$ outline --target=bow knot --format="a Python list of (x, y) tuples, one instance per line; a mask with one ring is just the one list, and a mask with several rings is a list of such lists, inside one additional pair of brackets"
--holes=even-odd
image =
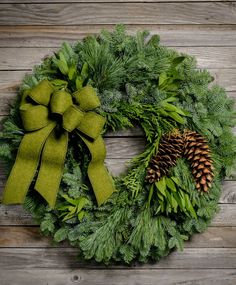
[[(86, 86), (72, 95), (64, 90), (55, 90), (52, 84), (48, 80), (43, 80), (32, 89), (23, 95), (20, 107), (20, 112), (24, 128), (27, 132), (22, 141), (18, 151), (16, 162), (8, 179), (4, 193), (4, 203), (8, 204), (15, 203), (22, 203), (29, 187), (36, 172), (39, 162), (41, 162), (35, 185), (35, 189), (47, 200), (49, 204), (54, 207), (63, 169), (63, 165), (67, 149), (68, 141), (68, 133), (76, 130), (78, 134), (87, 146), (91, 154), (91, 159), (88, 169), (88, 175), (99, 205), (106, 201), (115, 189), (111, 179), (104, 165), (104, 161), (106, 154), (105, 146), (102, 138), (100, 134), (105, 124), (105, 118), (93, 111), (96, 108), (100, 106), (100, 101), (94, 89), (90, 86)], [(62, 128), (60, 133), (56, 132), (55, 127), (59, 124)]]
[[(93, 87), (87, 86), (80, 91), (76, 91), (73, 95), (75, 102), (74, 105), (71, 94), (65, 91), (61, 90), (54, 91), (52, 84), (46, 80), (43, 80), (35, 87), (23, 97), (21, 104), (20, 111), (24, 128), (27, 131), (34, 131), (43, 127), (53, 121), (50, 117), (50, 113), (62, 116), (62, 128), (71, 133), (75, 129), (77, 129), (88, 137), (93, 140), (99, 136), (105, 124), (105, 118), (91, 111), (101, 105)], [(30, 99), (32, 103), (28, 103), (29, 99)]]

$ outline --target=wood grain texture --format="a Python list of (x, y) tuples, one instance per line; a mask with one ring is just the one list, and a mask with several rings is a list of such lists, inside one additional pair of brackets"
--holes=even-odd
[(115, 24), (119, 23), (130, 24), (214, 24), (236, 24), (235, 2), (223, 2), (181, 3), (172, 2), (174, 3), (85, 3), (57, 3), (53, 4), (49, 3), (37, 4), (1, 4), (0, 17), (0, 25), (73, 25), (96, 24)]
[(185, 247), (195, 248), (199, 247), (200, 248), (234, 248), (236, 247), (236, 227), (210, 227), (203, 233), (199, 234), (195, 234), (191, 237), (190, 241), (185, 242)]
[(42, 236), (40, 232), (39, 227), (33, 226), (35, 227), (22, 227), (16, 226), (14, 227), (0, 227), (0, 233), (1, 231), (0, 240), (0, 248), (8, 247), (33, 247), (37, 248), (46, 247), (51, 247), (53, 246), (52, 241), (52, 239), (47, 237)]
[[(13, 270), (22, 269), (20, 270), (31, 269), (43, 269), (88, 268), (106, 268), (105, 264), (87, 263), (78, 261), (78, 249), (74, 248), (0, 248), (0, 266), (1, 270), (6, 270), (10, 268)], [(140, 264), (136, 263), (131, 267), (138, 267), (140, 269), (150, 268), (155, 269), (206, 269), (204, 268), (213, 269), (236, 269), (236, 248), (185, 248), (183, 252), (177, 251), (172, 252), (170, 255), (162, 259), (158, 263), (150, 264)], [(128, 268), (124, 265), (109, 265), (109, 269), (116, 268)]]
[[(196, 56), (199, 68), (216, 69), (236, 69), (236, 47), (176, 47), (177, 51), (184, 53), (194, 56)], [(27, 70), (31, 71), (33, 66), (40, 63), (43, 58), (50, 56), (55, 52), (55, 48), (0, 48), (0, 70), (4, 70), (8, 71), (13, 70)]]
[[(115, 25), (82, 25), (80, 26), (4, 26), (0, 26), (0, 47), (51, 47), (55, 48), (61, 45), (64, 40), (72, 43), (89, 35), (98, 34), (102, 29), (113, 30)], [(185, 24), (179, 25), (147, 25), (139, 24), (137, 25), (126, 25), (127, 32), (133, 35), (140, 30), (149, 30), (151, 35), (154, 34), (159, 34), (161, 38), (161, 44), (168, 46), (236, 46), (236, 25), (189, 25)]]
[[(8, 248), (10, 247), (15, 248), (28, 247), (26, 248), (59, 247), (69, 247), (68, 243), (53, 243), (51, 238), (42, 236), (40, 233), (39, 227), (35, 226), (2, 226), (0, 229), (1, 234), (0, 237), (0, 248)], [(190, 241), (185, 242), (185, 248), (229, 248), (236, 247), (236, 238), (235, 240), (236, 232), (236, 227), (213, 227), (208, 228), (206, 232), (199, 234), (195, 234), (191, 237)]]
[(184, 270), (168, 269), (132, 269), (126, 268), (125, 270), (119, 269), (102, 269), (98, 270), (94, 269), (85, 269), (78, 268), (76, 269), (42, 269), (30, 269), (14, 270), (14, 274), (11, 270), (0, 270), (1, 281), (1, 285), (17, 285), (21, 284), (26, 285), (40, 285), (44, 284), (51, 285), (73, 285), (77, 284), (86, 285), (102, 285), (106, 284), (113, 285), (122, 285), (126, 284), (131, 285), (141, 285), (145, 284), (150, 285), (178, 285), (182, 284), (189, 285), (233, 285), (235, 280), (235, 269), (203, 269), (199, 270), (189, 269)]

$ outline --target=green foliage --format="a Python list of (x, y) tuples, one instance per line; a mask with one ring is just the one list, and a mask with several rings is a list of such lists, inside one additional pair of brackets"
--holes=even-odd
[(55, 224), (54, 224), (56, 220), (56, 218), (50, 213), (46, 213), (43, 220), (40, 225), (40, 228), (42, 232), (46, 235), (50, 235), (49, 234), (54, 232), (55, 230)]
[(69, 196), (73, 198), (77, 198), (80, 197), (81, 193), (84, 191), (86, 191), (87, 187), (84, 183), (83, 185), (82, 177), (82, 173), (80, 168), (79, 165), (75, 165), (72, 170), (72, 173), (67, 172), (63, 174), (62, 180), (68, 187), (69, 188), (68, 192)]
[(177, 67), (185, 60), (185, 56), (176, 56), (172, 61), (169, 67), (166, 71), (161, 73), (159, 76), (158, 83), (158, 87), (160, 90), (164, 90), (169, 94), (175, 95), (176, 91), (178, 91), (179, 87), (180, 87), (182, 82), (184, 78), (179, 74)]
[[(130, 210), (125, 208), (121, 208), (113, 213), (108, 217), (106, 221), (101, 222), (101, 224), (99, 228), (88, 236), (86, 237), (81, 236), (80, 242), (80, 246), (83, 251), (85, 258), (89, 259), (93, 257), (99, 262), (103, 261), (108, 262), (112, 257), (117, 249), (117, 246), (120, 246), (122, 243), (122, 233), (121, 229), (124, 227), (124, 223), (130, 218)], [(114, 247), (115, 243), (117, 245)]]
[(83, 46), (81, 48), (81, 43), (78, 44), (75, 49), (78, 53), (81, 60), (87, 63), (88, 67), (88, 75), (95, 85), (99, 90), (104, 89), (104, 90), (118, 87), (121, 81), (124, 70), (123, 62), (110, 53), (109, 48), (106, 44), (102, 44), (94, 37), (89, 37), (83, 42)]
[(91, 202), (85, 197), (81, 197), (77, 199), (73, 199), (68, 196), (68, 195), (65, 194), (61, 196), (64, 198), (66, 202), (64, 203), (58, 204), (60, 205), (55, 208), (58, 210), (60, 219), (61, 218), (63, 218), (62, 221), (66, 221), (76, 216), (80, 222), (83, 219), (86, 214), (86, 212), (84, 209), (85, 206)]
[(191, 199), (189, 194), (177, 178), (172, 176), (173, 177), (164, 177), (159, 181), (154, 184), (155, 185), (156, 195), (157, 197), (153, 198), (155, 201), (157, 198), (157, 206), (156, 213), (163, 213), (165, 212), (167, 216), (172, 213), (184, 212), (185, 214), (197, 219), (196, 211), (195, 213), (194, 206), (196, 205), (196, 201)]
[(64, 227), (59, 229), (55, 232), (54, 236), (54, 240), (57, 242), (60, 242), (64, 240), (68, 237), (68, 231), (69, 231), (67, 227)]
[[(46, 57), (39, 66), (34, 67), (33, 73), (25, 77), (20, 87), (19, 95), (15, 104), (11, 107), (9, 117), (3, 122), (3, 129), (0, 135), (0, 158), (5, 161), (8, 168), (12, 166), (21, 140), (24, 134), (19, 112), (19, 102), (23, 94), (43, 79), (51, 80), (55, 87), (73, 92), (88, 84), (92, 85), (97, 91), (102, 105), (96, 111), (107, 118), (104, 134), (110, 130), (115, 131), (132, 127), (138, 125), (142, 130), (147, 142), (145, 150), (133, 159), (127, 172), (114, 180), (117, 190), (103, 206), (97, 208), (95, 197), (87, 176), (87, 169), (90, 155), (86, 147), (75, 133), (71, 133), (62, 181), (55, 209), (51, 209), (33, 187), (25, 199), (24, 206), (40, 224), (42, 234), (53, 236), (56, 243), (67, 239), (74, 246), (80, 247), (83, 258), (94, 259), (100, 262), (121, 261), (130, 263), (134, 260), (145, 262), (149, 260), (158, 260), (175, 248), (182, 249), (184, 241), (195, 232), (202, 232), (207, 228), (218, 209), (217, 203), (221, 192), (221, 180), (230, 173), (235, 165), (236, 149), (236, 139), (232, 132), (232, 128), (235, 124), (235, 113), (232, 100), (227, 97), (225, 91), (217, 85), (209, 86), (213, 78), (207, 71), (197, 69), (195, 59), (162, 46), (158, 34), (150, 37), (148, 31), (138, 32), (136, 36), (127, 35), (124, 26), (120, 25), (112, 32), (104, 31), (97, 37), (88, 37), (72, 46), (66, 43), (51, 57)], [(183, 159), (178, 160), (176, 166), (171, 169), (170, 175), (151, 186), (145, 181), (146, 169), (152, 156), (157, 153), (161, 136), (177, 128), (196, 130), (208, 139), (214, 160), (215, 178), (209, 193), (199, 194), (196, 190), (188, 162)]]
[(63, 43), (63, 44), (59, 52), (55, 53), (55, 55), (52, 59), (52, 61), (57, 69), (59, 69), (60, 72), (63, 76), (69, 83), (69, 87), (73, 90), (80, 90), (86, 83), (88, 79), (89, 73), (89, 67), (87, 62), (85, 61), (81, 67), (79, 69), (78, 62), (78, 58), (79, 56), (74, 50), (68, 43)]
[(144, 165), (141, 165), (136, 168), (131, 170), (122, 180), (123, 183), (126, 188), (130, 191), (133, 198), (137, 197), (139, 193), (143, 191), (145, 178), (146, 174), (146, 169)]
[(10, 160), (12, 156), (11, 153), (11, 149), (9, 144), (3, 143), (4, 144), (0, 144), (0, 154), (1, 158), (6, 160)]

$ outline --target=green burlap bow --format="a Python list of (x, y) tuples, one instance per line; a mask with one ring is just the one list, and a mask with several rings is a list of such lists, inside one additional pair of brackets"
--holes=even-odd
[(114, 184), (104, 165), (104, 161), (106, 154), (106, 150), (104, 142), (100, 134), (103, 128), (105, 121), (103, 117), (91, 110), (101, 105), (94, 89), (89, 86), (84, 87), (73, 94), (75, 104), (73, 104), (72, 95), (62, 90), (56, 91), (51, 83), (47, 80), (43, 80), (26, 94), (23, 96), (20, 108), (20, 112), (24, 128), (26, 132), (19, 147), (16, 160), (6, 184), (3, 199), (3, 204), (16, 204), (23, 203), (24, 199), (39, 166), (39, 168), (34, 188), (41, 194), (51, 207), (55, 206), (56, 199), (63, 171), (65, 156), (67, 151), (68, 141), (68, 133), (76, 129), (78, 133), (88, 148), (91, 154), (91, 160), (88, 167), (88, 175), (99, 206), (108, 199), (114, 190)]

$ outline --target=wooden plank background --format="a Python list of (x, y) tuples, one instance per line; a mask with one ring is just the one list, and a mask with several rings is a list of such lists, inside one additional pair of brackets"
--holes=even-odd
[[(236, 1), (194, 0), (86, 0), (73, 0), (69, 1), (55, 0), (0, 0), (0, 119), (7, 115), (9, 104), (16, 95), (17, 86), (25, 74), (30, 72), (33, 65), (39, 62), (45, 55), (49, 55), (65, 40), (72, 42), (87, 35), (97, 33), (103, 28), (112, 29), (116, 23), (125, 23), (129, 33), (134, 34), (137, 30), (148, 29), (152, 34), (159, 33), (163, 44), (196, 56), (198, 61), (198, 68), (208, 68), (215, 78), (215, 82), (224, 86), (231, 97), (236, 98)], [(146, 284), (171, 285), (175, 284), (202, 285), (236, 285), (236, 180), (229, 178), (224, 182), (220, 205), (220, 211), (209, 228), (205, 233), (196, 235), (186, 244), (184, 252), (175, 252), (155, 264), (107, 267), (103, 265), (81, 263), (76, 260), (77, 251), (69, 247), (66, 243), (56, 246), (51, 243), (50, 239), (40, 236), (38, 227), (27, 213), (23, 211), (21, 206), (0, 206), (0, 285), (47, 285), (73, 284), (94, 285)], [(107, 135), (105, 139), (108, 151), (106, 163), (115, 176), (124, 171), (127, 161), (144, 148), (145, 143), (140, 130), (134, 130)], [(0, 164), (0, 192), (5, 182), (4, 165)]]

